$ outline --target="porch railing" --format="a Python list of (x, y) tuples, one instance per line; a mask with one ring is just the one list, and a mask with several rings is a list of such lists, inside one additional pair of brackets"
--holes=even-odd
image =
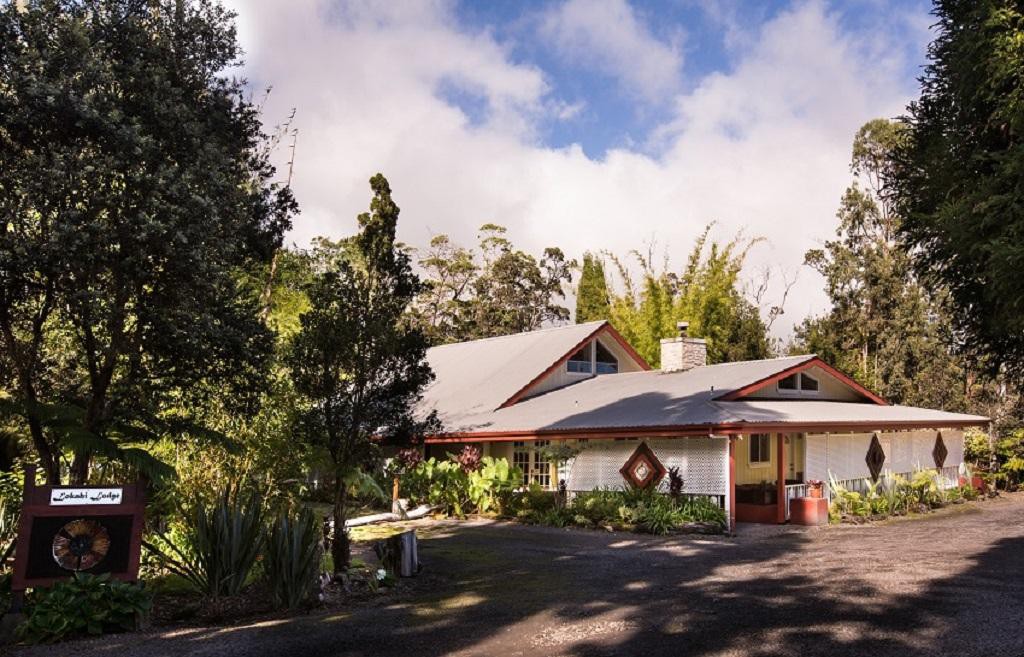
[(805, 483), (800, 484), (790, 485), (785, 485), (785, 516), (787, 520), (790, 518), (790, 503), (792, 499), (802, 497), (807, 497), (809, 492), (809, 485)]
[[(938, 470), (938, 483), (941, 488), (946, 489), (954, 488), (959, 485), (961, 475), (960, 466), (948, 466)], [(795, 498), (808, 496), (809, 490), (809, 484), (786, 485), (785, 506), (785, 516), (788, 521), (790, 517), (790, 501)], [(862, 493), (866, 493), (869, 488), (870, 479), (861, 477), (849, 479), (837, 480), (838, 484), (848, 491)], [(898, 476), (910, 481), (916, 472), (900, 472), (898, 473), (887, 473), (882, 476)], [(831, 487), (826, 481), (823, 490), (824, 499), (831, 500)]]
[[(959, 465), (955, 466), (947, 466), (938, 470), (938, 485), (945, 490), (958, 486), (961, 474)], [(865, 493), (869, 490), (870, 481), (867, 477), (839, 480), (836, 482), (845, 489), (852, 492)], [(916, 473), (912, 472), (885, 473), (879, 479), (883, 479), (887, 476), (898, 476), (910, 481)], [(824, 486), (824, 493), (827, 499), (831, 499), (831, 488), (827, 481)]]

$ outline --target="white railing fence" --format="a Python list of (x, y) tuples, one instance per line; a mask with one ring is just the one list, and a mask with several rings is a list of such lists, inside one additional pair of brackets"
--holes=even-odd
[[(960, 479), (963, 474), (960, 470), (960, 466), (948, 466), (938, 470), (938, 485), (943, 489), (951, 489), (960, 485)], [(792, 499), (809, 496), (809, 484), (804, 483), (800, 484), (790, 485), (785, 486), (785, 510), (786, 518), (790, 519), (790, 503)], [(863, 494), (868, 491), (871, 483), (869, 478), (855, 478), (851, 479), (836, 480), (836, 483), (846, 490)], [(909, 482), (914, 476), (916, 472), (904, 472), (894, 473), (886, 472), (879, 479), (884, 481), (885, 477), (901, 477)], [(826, 481), (823, 485), (823, 497), (830, 502), (832, 493), (830, 484)]]
[(790, 519), (790, 503), (792, 499), (802, 497), (809, 497), (809, 485), (805, 483), (802, 484), (788, 485), (785, 486), (785, 515), (786, 519)]
[[(960, 476), (961, 478), (960, 466), (947, 466), (938, 470), (938, 485), (945, 490), (959, 486)], [(866, 493), (870, 485), (870, 479), (864, 478), (837, 480), (838, 484), (848, 491), (862, 493)], [(883, 480), (887, 477), (900, 477), (910, 482), (917, 472), (902, 472), (892, 473), (887, 471), (879, 479)], [(831, 488), (827, 481), (824, 486), (824, 494), (826, 498), (831, 499)]]

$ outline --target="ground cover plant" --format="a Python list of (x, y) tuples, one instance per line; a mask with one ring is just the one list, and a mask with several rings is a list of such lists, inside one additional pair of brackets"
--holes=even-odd
[(51, 587), (37, 589), (26, 598), (26, 620), (18, 627), (18, 638), (28, 643), (48, 643), (84, 635), (92, 635), (137, 629), (149, 614), (152, 604), (152, 596), (143, 586), (110, 579), (109, 575), (92, 575), (85, 573), (76, 573), (71, 579), (57, 583)]

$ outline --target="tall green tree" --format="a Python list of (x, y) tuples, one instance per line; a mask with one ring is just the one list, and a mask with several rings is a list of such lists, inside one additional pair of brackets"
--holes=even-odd
[(708, 361), (712, 363), (765, 358), (771, 355), (772, 346), (758, 308), (744, 295), (740, 275), (747, 252), (757, 241), (737, 238), (723, 245), (716, 242), (707, 243), (712, 226), (708, 226), (694, 245), (681, 272), (672, 272), (665, 261), (660, 270), (654, 265), (652, 253), (630, 252), (641, 270), (640, 284), (634, 282), (625, 261), (615, 256), (610, 256), (621, 280), (621, 290), (612, 293), (610, 321), (651, 365), (660, 365), (660, 339), (676, 335), (678, 321), (689, 321), (689, 335), (708, 340)]
[(806, 320), (796, 331), (799, 351), (813, 351), (893, 402), (960, 410), (966, 405), (963, 364), (954, 352), (954, 342), (941, 290), (930, 293), (919, 283), (913, 271), (910, 256), (896, 240), (903, 220), (884, 190), (892, 154), (907, 136), (902, 123), (876, 118), (860, 128), (854, 138), (851, 163), (854, 181), (842, 197), (838, 213), (837, 239), (825, 243), (825, 248), (808, 251), (804, 262), (823, 275), (832, 307), (826, 316)]
[(178, 435), (188, 430), (185, 416), (165, 412), (195, 390), (232, 389), (243, 391), (258, 387), (273, 337), (259, 320), (255, 300), (240, 290), (236, 273), (268, 260), (288, 226), (295, 203), (286, 187), (275, 185), (257, 107), (246, 100), (242, 82), (222, 74), (239, 61), (233, 14), (211, 0), (132, 2), (125, 0), (32, 0), (0, 5), (0, 279), (0, 369), (3, 410), (20, 418), (48, 481), (58, 484), (65, 456), (73, 455), (69, 473), (74, 482), (84, 482), (97, 455), (154, 470), (158, 465), (137, 445), (158, 435)]
[(921, 274), (948, 290), (956, 311), (951, 315), (957, 329), (963, 334), (967, 347), (985, 356), (990, 372), (1005, 367), (1019, 383), (1024, 379), (1024, 278), (1020, 275), (1024, 258), (1024, 115), (1024, 7), (1009, 0), (936, 0), (937, 34), (928, 51), (929, 63), (925, 70), (920, 98), (908, 107), (907, 136), (896, 151), (887, 188), (904, 220), (899, 233)]
[(433, 375), (425, 359), (427, 340), (423, 332), (408, 321), (407, 311), (423, 286), (411, 267), (409, 254), (396, 246), (395, 235), (399, 212), (386, 179), (378, 173), (370, 182), (374, 195), (369, 212), (358, 216), (360, 232), (346, 243), (348, 247), (321, 260), (324, 264), (308, 286), (309, 309), (300, 316), (301, 328), (294, 338), (287, 360), (296, 389), (305, 399), (298, 423), (299, 434), (311, 445), (326, 451), (331, 461), (335, 488), (333, 510), (334, 531), (331, 548), (335, 573), (344, 573), (350, 561), (350, 547), (346, 530), (348, 483), (359, 468), (374, 458), (382, 440), (408, 441), (432, 428), (432, 418), (415, 418), (412, 409)]
[(611, 304), (607, 281), (602, 261), (597, 255), (588, 252), (584, 254), (580, 280), (577, 288), (576, 311), (575, 323), (583, 323), (591, 321), (609, 319), (611, 310)]
[(547, 323), (556, 323), (568, 320), (570, 313), (562, 304), (575, 262), (567, 259), (559, 248), (547, 247), (540, 258), (515, 248), (507, 236), (505, 227), (486, 223), (481, 227), (479, 247), (476, 251), (457, 246), (445, 235), (435, 236), (429, 249), (419, 262), (425, 277), (425, 287), (414, 306), (417, 321), (435, 344), (498, 336), (538, 329)]

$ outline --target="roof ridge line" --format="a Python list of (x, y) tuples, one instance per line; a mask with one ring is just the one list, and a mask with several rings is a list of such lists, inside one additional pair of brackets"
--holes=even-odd
[(561, 330), (567, 330), (573, 328), (604, 323), (608, 323), (608, 320), (594, 320), (594, 321), (577, 324), (568, 324), (561, 326), (555, 326), (509, 334), (479, 338), (457, 342), (448, 343), (431, 347), (429, 349), (438, 349), (446, 347), (513, 338), (517, 337)]

